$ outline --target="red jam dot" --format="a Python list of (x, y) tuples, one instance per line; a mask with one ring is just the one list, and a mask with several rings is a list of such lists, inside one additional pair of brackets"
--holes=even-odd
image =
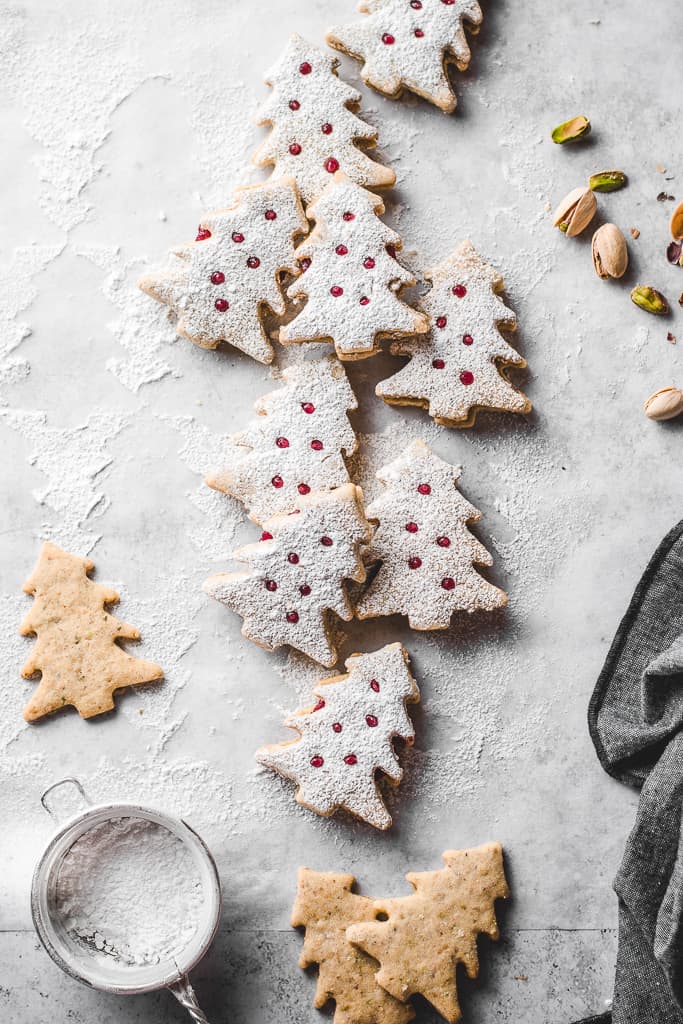
[(239, 244), (244, 242), (244, 237), (245, 237), (242, 233), (238, 232), (233, 232), (231, 237), (232, 237), (233, 242)]
[(336, 723), (333, 723), (332, 728), (335, 733), (340, 733), (342, 730), (342, 724), (338, 722), (334, 722)]
[(357, 761), (357, 756), (352, 753), (344, 756), (344, 763), (350, 766), (356, 765)]
[(418, 524), (412, 521), (405, 524), (405, 529), (410, 533), (414, 533), (418, 532)]
[(445, 328), (447, 324), (447, 319), (445, 316), (441, 316), (436, 319), (436, 326), (441, 329)]
[(364, 268), (369, 269), (373, 269), (375, 266), (375, 261), (372, 257), (367, 257), (363, 263)]
[(419, 557), (415, 556), (410, 558), (408, 562), (409, 569), (417, 569), (421, 567), (423, 561)]
[(455, 582), (453, 578), (447, 577), (442, 579), (441, 584), (442, 588), (448, 591), (452, 590), (455, 586)]
[(283, 480), (281, 476), (277, 475), (272, 478), (271, 483), (274, 488), (279, 489), (283, 487)]
[(301, 404), (302, 410), (307, 414), (311, 414), (315, 412), (315, 406), (311, 402), (305, 402)]
[(275, 220), (277, 216), (277, 212), (271, 209), (266, 210), (264, 215), (266, 220), (271, 221)]
[(466, 386), (471, 385), (474, 381), (474, 376), (471, 371), (466, 370), (461, 372), (460, 376), (460, 380), (462, 384)]
[(375, 679), (370, 680), (370, 688), (376, 693), (380, 691), (380, 686), (379, 682)]
[(384, 33), (382, 36), (382, 42), (386, 45), (393, 45), (395, 41), (395, 37), (389, 33)]
[(304, 584), (299, 587), (300, 594), (305, 597), (310, 595), (311, 591), (311, 586)]
[(452, 288), (452, 292), (456, 297), (461, 298), (465, 296), (467, 292), (466, 287), (462, 284), (457, 284)]
[(312, 65), (308, 62), (304, 62), (299, 66), (299, 70), (302, 75), (306, 75), (310, 74), (312, 70)]
[(464, 334), (462, 340), (463, 344), (467, 346), (471, 346), (473, 343), (473, 337), (469, 334)]
[(317, 439), (311, 441), (310, 447), (316, 451), (321, 451), (324, 447), (323, 442)]
[(307, 495), (310, 491), (310, 486), (305, 483), (300, 483), (297, 488), (298, 492), (302, 495)]
[(335, 249), (336, 254), (342, 256), (348, 254), (348, 248), (342, 244), (338, 244)]
[(339, 163), (337, 159), (331, 156), (325, 163), (325, 169), (327, 172), (332, 174), (339, 170)]
[(360, 305), (364, 306), (368, 305), (370, 301), (369, 297), (365, 296), (363, 296), (359, 301)]
[(435, 358), (432, 362), (432, 367), (439, 370), (445, 368), (445, 361), (440, 358)]
[(378, 720), (376, 716), (369, 714), (364, 717), (366, 722), (369, 727), (376, 727), (378, 724)]
[(349, 222), (347, 221), (351, 221), (355, 219), (355, 215), (353, 212), (349, 211), (345, 211), (343, 214), (343, 220)]
[(321, 698), (312, 709), (313, 712), (320, 710), (325, 707), (325, 700)]
[(273, 535), (267, 531), (263, 531), (260, 538), (260, 541), (265, 541), (273, 539)]
[(436, 544), (443, 548), (448, 548), (452, 542), (450, 540), (447, 536), (443, 535), (436, 538)]
[(411, 0), (410, 5), (413, 9), (418, 10), (422, 9), (422, 4), (421, 0)]
[(215, 301), (214, 305), (216, 310), (220, 312), (225, 312), (229, 309), (229, 305), (228, 301), (222, 298), (220, 298)]
[(269, 579), (264, 580), (265, 587), (269, 592), (273, 592), (277, 590), (277, 585), (276, 581)]
[(420, 494), (425, 495), (429, 495), (431, 492), (431, 487), (427, 482), (419, 484), (417, 489)]
[(277, 447), (281, 449), (285, 449), (289, 447), (289, 442), (287, 438), (283, 436), (276, 437), (276, 443)]
[(296, 111), (300, 109), (300, 103), (298, 100), (294, 99), (290, 101), (289, 102), (289, 107), (292, 111)]
[(454, 4), (455, 0), (441, 0), (442, 3), (446, 6), (450, 6)]
[(302, 258), (299, 262), (299, 266), (302, 273), (306, 272), (306, 270), (310, 267), (311, 263), (311, 258)]
[(218, 271), (212, 274), (210, 279), (212, 284), (217, 285), (223, 284), (225, 280), (225, 276), (222, 272)]
[(299, 620), (299, 614), (295, 611), (291, 611), (287, 613), (286, 618), (287, 622), (291, 624), (296, 624)]
[(321, 130), (323, 134), (328, 135), (332, 133), (333, 129), (333, 125), (329, 123), (325, 123), (321, 126)]
[(202, 241), (207, 239), (211, 237), (211, 231), (205, 228), (200, 225), (196, 237), (195, 241)]
[(343, 288), (337, 285), (335, 285), (330, 288), (330, 294), (334, 297), (340, 297), (343, 293)]
[(414, 36), (417, 38), (423, 38), (424, 36), (424, 32), (421, 28), (416, 28), (414, 31)]
[(300, 155), (302, 151), (301, 145), (297, 143), (292, 143), (289, 147), (289, 153), (295, 156)]
[(320, 543), (324, 546), (329, 547), (333, 545), (333, 540), (328, 536), (324, 536), (320, 538)]
[(324, 760), (322, 756), (316, 755), (310, 759), (310, 763), (312, 767), (318, 768), (324, 766)]
[(294, 552), (290, 552), (287, 557), (289, 563), (295, 565), (299, 563), (299, 555)]
[(252, 269), (257, 269), (260, 265), (260, 259), (255, 256), (249, 256), (246, 262), (248, 267)]

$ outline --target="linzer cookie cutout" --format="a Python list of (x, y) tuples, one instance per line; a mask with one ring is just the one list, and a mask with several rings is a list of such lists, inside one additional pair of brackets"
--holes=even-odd
[(375, 918), (373, 899), (352, 892), (355, 882), (354, 876), (349, 874), (314, 871), (301, 867), (298, 874), (298, 888), (291, 919), (292, 926), (305, 928), (304, 945), (298, 962), (303, 970), (317, 964), (318, 975), (314, 1001), (315, 1008), (322, 1009), (330, 1002), (335, 1002), (334, 1024), (407, 1024), (415, 1015), (413, 1007), (396, 999), (375, 982), (377, 962), (346, 940), (346, 931), (349, 926), (372, 922)]
[(389, 829), (392, 820), (379, 791), (377, 775), (381, 773), (396, 785), (401, 781), (403, 772), (394, 748), (394, 739), (398, 737), (409, 743), (414, 740), (414, 730), (405, 705), (420, 701), (419, 691), (409, 669), (408, 654), (399, 642), (369, 654), (354, 654), (346, 662), (347, 674), (322, 681), (315, 687), (316, 704), (289, 717), (284, 723), (299, 734), (298, 739), (261, 748), (256, 755), (258, 762), (297, 783), (296, 801), (325, 817), (342, 808), (379, 829)]
[(440, 459), (422, 441), (416, 440), (392, 463), (379, 470), (377, 477), (386, 487), (385, 492), (367, 508), (367, 518), (379, 525), (365, 554), (366, 563), (379, 562), (379, 569), (357, 603), (356, 614), (361, 619), (394, 614), (406, 615), (412, 628), (420, 630), (446, 629), (455, 611), (493, 610), (507, 604), (507, 595), (482, 577), (474, 566), (492, 564), (492, 556), (468, 529), (468, 524), (481, 519), (481, 513), (458, 492), (457, 485), (461, 470)]
[(48, 541), (42, 545), (37, 565), (22, 589), (34, 597), (33, 605), (20, 626), (20, 633), (25, 636), (36, 634), (36, 643), (21, 673), (27, 679), (40, 672), (40, 682), (24, 711), (24, 719), (32, 721), (68, 705), (74, 706), (84, 719), (114, 709), (113, 693), (121, 688), (161, 680), (163, 672), (159, 665), (131, 656), (118, 645), (118, 640), (138, 640), (140, 635), (137, 629), (123, 623), (107, 611), (105, 606), (119, 602), (119, 594), (112, 589), (93, 582), (87, 576), (94, 570), (94, 563), (86, 558), (68, 553)]
[(263, 307), (269, 307), (275, 314), (284, 314), (285, 306), (279, 279), (282, 272), (295, 272), (294, 239), (309, 229), (293, 178), (287, 178), (261, 185), (241, 187), (235, 191), (235, 202), (232, 207), (203, 216), (195, 241), (174, 250), (170, 267), (140, 278), (139, 288), (170, 308), (177, 315), (177, 332), (201, 347), (215, 349), (223, 340), (264, 364), (272, 362), (274, 352), (262, 323)]
[(308, 300), (301, 312), (280, 329), (280, 341), (286, 344), (329, 340), (334, 342), (337, 354), (342, 359), (355, 359), (371, 356), (378, 351), (380, 338), (396, 339), (428, 330), (428, 317), (402, 301), (399, 296), (402, 289), (415, 283), (413, 276), (398, 262), (397, 253), (403, 245), (400, 236), (378, 218), (385, 211), (381, 198), (354, 184), (343, 172), (338, 172), (320, 197), (308, 207), (307, 216), (316, 223), (308, 239), (298, 246), (296, 254), (302, 274), (288, 289), (289, 298)]
[(375, 129), (357, 116), (361, 95), (336, 75), (339, 60), (313, 46), (298, 35), (292, 35), (285, 51), (264, 79), (273, 90), (257, 114), (256, 124), (270, 126), (271, 131), (253, 157), (258, 166), (273, 165), (273, 178), (289, 176), (295, 179), (306, 204), (320, 194), (336, 171), (341, 170), (360, 185), (367, 187), (391, 187), (395, 182), (395, 174), (391, 169), (371, 159), (365, 150), (376, 145), (377, 134)]
[(391, 98), (398, 98), (405, 89), (417, 94), (449, 113), (455, 109), (457, 100), (448, 78), (448, 66), (453, 63), (461, 71), (466, 70), (470, 62), (470, 51), (464, 28), (465, 22), (470, 33), (476, 34), (482, 21), (482, 13), (477, 0), (362, 0), (358, 7), (359, 12), (368, 16), (352, 23), (331, 28), (325, 38), (329, 45), (363, 62), (361, 74), (365, 83)]
[(391, 405), (420, 405), (441, 425), (453, 427), (472, 427), (479, 410), (489, 410), (528, 413), (532, 404), (506, 377), (507, 367), (523, 368), (527, 363), (500, 333), (500, 327), (510, 332), (516, 328), (516, 316), (497, 294), (503, 289), (503, 280), (495, 270), (481, 259), (470, 242), (465, 242), (447, 259), (425, 277), (432, 282), (432, 288), (421, 300), (420, 307), (430, 318), (430, 333), (418, 338), (395, 342), (390, 348), (394, 355), (410, 356), (410, 362), (395, 374), (377, 385), (376, 393)]
[(456, 965), (463, 964), (470, 978), (477, 978), (479, 970), (477, 939), (480, 933), (498, 941), (499, 931), (495, 913), (495, 900), (509, 897), (500, 843), (489, 843), (473, 849), (445, 851), (443, 857), (446, 867), (437, 871), (407, 874), (406, 878), (416, 891), (409, 896), (373, 901), (376, 920), (348, 926), (346, 938), (380, 963), (380, 967), (375, 976), (376, 982), (396, 999), (405, 1002), (416, 994), (423, 996), (451, 1024), (455, 1024), (461, 1017), (456, 981)]
[(302, 497), (295, 512), (274, 516), (265, 522), (261, 541), (246, 546), (233, 553), (234, 558), (251, 566), (248, 570), (216, 575), (205, 581), (204, 590), (244, 618), (242, 635), (269, 650), (289, 645), (329, 668), (336, 663), (337, 653), (331, 639), (330, 613), (348, 622), (353, 615), (343, 580), (364, 581), (365, 573), (360, 547), (369, 540), (371, 529), (364, 515), (361, 490), (350, 483), (329, 492)]
[(343, 456), (351, 456), (357, 447), (356, 437), (346, 414), (358, 406), (342, 364), (332, 356), (289, 366), (283, 371), (284, 387), (262, 397), (256, 404), (257, 417), (244, 431), (233, 436), (223, 465), (207, 476), (206, 484), (237, 498), (246, 506), (252, 519), (259, 523), (278, 512), (288, 512), (299, 506), (302, 497), (314, 492), (328, 491), (350, 482)]

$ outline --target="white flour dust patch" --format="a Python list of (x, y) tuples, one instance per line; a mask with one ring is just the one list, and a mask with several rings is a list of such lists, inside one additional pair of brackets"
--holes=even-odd
[(120, 432), (126, 421), (122, 415), (101, 410), (92, 411), (86, 422), (76, 427), (62, 429), (50, 426), (46, 412), (34, 411), (4, 410), (0, 414), (6, 424), (29, 441), (32, 447), (28, 462), (39, 469), (47, 478), (47, 486), (32, 493), (37, 502), (55, 513), (54, 522), (46, 523), (41, 533), (41, 538), (52, 540), (67, 551), (84, 555), (90, 552), (101, 536), (86, 529), (89, 520), (102, 514), (108, 506), (108, 499), (98, 485), (102, 474), (112, 463), (113, 457), (108, 448), (109, 441)]
[(30, 607), (30, 600), (25, 594), (0, 594), (0, 661), (2, 668), (0, 675), (0, 704), (2, 711), (0, 718), (0, 757), (27, 726), (22, 717), (22, 710), (29, 697), (31, 687), (36, 684), (24, 681), (21, 676), (21, 669), (29, 653), (34, 638), (21, 637), (18, 631), (20, 623)]
[(140, 291), (136, 284), (136, 279), (147, 262), (142, 259), (124, 260), (118, 247), (100, 246), (83, 246), (76, 249), (77, 254), (86, 258), (105, 273), (101, 291), (121, 315), (107, 325), (117, 345), (126, 351), (126, 359), (121, 359), (114, 353), (106, 362), (107, 369), (130, 391), (137, 393), (143, 385), (158, 381), (168, 376), (181, 377), (180, 372), (167, 361), (172, 348), (179, 340), (174, 326), (170, 321), (167, 309)]

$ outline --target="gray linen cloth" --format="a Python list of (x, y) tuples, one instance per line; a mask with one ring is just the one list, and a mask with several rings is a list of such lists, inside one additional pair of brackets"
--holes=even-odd
[[(683, 520), (663, 540), (646, 569), (613, 642), (589, 706), (589, 725), (595, 747), (604, 769), (615, 778), (642, 790), (637, 815), (614, 885), (619, 901), (619, 943), (612, 1016), (613, 1024), (683, 1024)], [(608, 1014), (594, 1020), (609, 1022)]]

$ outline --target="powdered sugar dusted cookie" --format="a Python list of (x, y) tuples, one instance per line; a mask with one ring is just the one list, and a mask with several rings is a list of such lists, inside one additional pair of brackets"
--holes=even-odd
[(463, 242), (452, 255), (426, 276), (434, 285), (420, 302), (420, 308), (430, 317), (431, 329), (425, 336), (394, 343), (391, 348), (393, 354), (411, 356), (410, 362), (396, 374), (377, 385), (376, 393), (390, 404), (422, 406), (440, 424), (453, 427), (468, 427), (473, 425), (478, 411), (482, 409), (523, 413), (530, 412), (531, 403), (505, 376), (506, 367), (524, 367), (526, 362), (501, 334), (498, 328), (516, 329), (516, 316), (496, 293), (503, 289), (503, 280), (495, 270), (482, 260), (470, 242)]
[(285, 306), (279, 283), (279, 275), (285, 271), (295, 272), (294, 239), (309, 229), (293, 178), (285, 178), (262, 185), (242, 187), (235, 191), (235, 204), (230, 208), (210, 213), (203, 218), (195, 241), (175, 250), (170, 268), (140, 278), (139, 285), (142, 290), (171, 308), (178, 317), (177, 332), (203, 348), (216, 348), (221, 341), (226, 341), (262, 363), (272, 362), (273, 350), (262, 324), (261, 315), (263, 305), (281, 315)]
[(354, 615), (342, 581), (349, 579), (360, 583), (366, 578), (360, 547), (369, 540), (371, 529), (364, 515), (361, 490), (351, 483), (326, 493), (301, 498), (296, 513), (276, 515), (265, 522), (261, 541), (234, 551), (233, 559), (251, 564), (250, 570), (216, 575), (205, 581), (204, 590), (243, 617), (242, 635), (270, 650), (289, 645), (328, 667), (335, 664), (338, 656), (330, 638), (330, 611), (347, 622)]
[(354, 183), (343, 173), (337, 172), (333, 180), (307, 211), (315, 226), (308, 239), (298, 246), (296, 254), (303, 273), (288, 289), (289, 298), (308, 298), (300, 314), (280, 329), (280, 341), (284, 343), (333, 340), (339, 358), (352, 359), (370, 356), (379, 350), (379, 338), (396, 338), (428, 330), (428, 316), (413, 309), (399, 298), (400, 289), (415, 283), (413, 276), (400, 265), (395, 255), (402, 245), (401, 237), (378, 218), (385, 211), (382, 200)]
[(482, 514), (461, 496), (456, 487), (461, 471), (440, 459), (423, 442), (416, 440), (392, 463), (379, 470), (377, 477), (386, 487), (385, 493), (367, 508), (367, 517), (379, 523), (366, 555), (366, 563), (380, 561), (380, 569), (357, 604), (356, 613), (359, 618), (398, 614), (406, 615), (412, 628), (420, 630), (446, 629), (454, 611), (492, 610), (508, 603), (506, 594), (483, 578), (473, 566), (493, 564), (491, 556), (469, 530), (467, 524), (479, 520)]
[(206, 482), (213, 487), (237, 498), (245, 504), (252, 519), (260, 523), (272, 515), (297, 508), (302, 497), (312, 492), (327, 491), (350, 482), (343, 455), (351, 456), (358, 442), (346, 414), (358, 406), (342, 364), (332, 356), (289, 366), (283, 372), (285, 385), (276, 391), (265, 395), (256, 404), (257, 418), (242, 432), (233, 436), (233, 445), (226, 453), (226, 463), (208, 476)]
[(285, 724), (299, 734), (298, 739), (261, 748), (256, 755), (258, 761), (297, 783), (296, 801), (324, 817), (342, 808), (379, 829), (389, 828), (392, 820), (379, 792), (376, 775), (381, 771), (394, 785), (400, 782), (403, 773), (392, 743), (396, 736), (412, 743), (414, 730), (406, 709), (406, 704), (419, 702), (419, 691), (409, 669), (408, 655), (400, 643), (393, 643), (371, 654), (354, 654), (346, 662), (347, 675), (321, 681), (313, 692), (319, 699), (315, 706), (298, 712), (287, 719)]
[(391, 187), (395, 182), (395, 174), (391, 169), (372, 160), (364, 150), (376, 144), (377, 131), (357, 116), (361, 95), (335, 74), (339, 60), (313, 46), (298, 35), (293, 35), (281, 57), (266, 75), (266, 83), (272, 86), (272, 92), (257, 114), (256, 123), (269, 125), (272, 131), (254, 155), (254, 161), (258, 166), (273, 165), (273, 177), (278, 178), (284, 175), (294, 177), (305, 202), (309, 202), (321, 192), (335, 172), (340, 169), (359, 184), (368, 187)]
[(464, 29), (464, 21), (473, 35), (477, 32), (482, 20), (482, 13), (477, 0), (363, 0), (357, 9), (368, 16), (350, 24), (331, 28), (325, 37), (329, 45), (364, 62), (361, 73), (366, 84), (395, 99), (406, 89), (420, 95), (446, 112), (453, 112), (457, 101), (447, 75), (448, 64), (455, 64), (459, 70), (466, 70), (470, 61), (470, 52)]

